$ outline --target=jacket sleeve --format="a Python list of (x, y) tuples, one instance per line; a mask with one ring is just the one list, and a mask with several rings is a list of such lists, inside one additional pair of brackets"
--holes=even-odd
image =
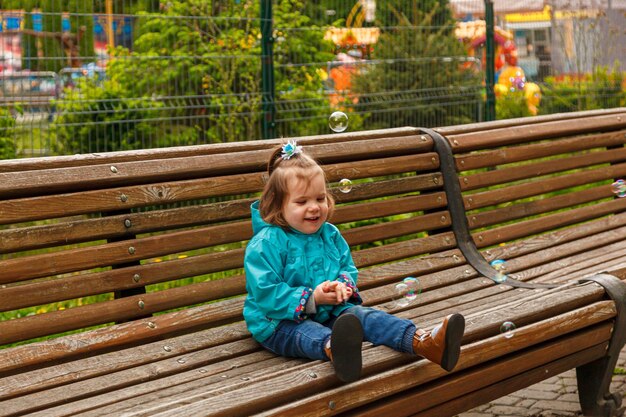
[(354, 264), (349, 246), (338, 230), (335, 230), (337, 234), (335, 238), (336, 244), (340, 254), (340, 271), (336, 280), (345, 284), (352, 290), (352, 295), (348, 301), (353, 304), (362, 304), (363, 302), (356, 285), (358, 276), (358, 270)]
[(313, 294), (313, 289), (306, 286), (292, 287), (286, 283), (283, 277), (283, 261), (279, 249), (266, 239), (260, 239), (251, 241), (245, 251), (244, 267), (246, 275), (246, 286), (249, 295), (260, 310), (264, 312), (267, 317), (279, 320), (293, 320), (299, 322), (307, 318), (305, 308), (307, 301)]

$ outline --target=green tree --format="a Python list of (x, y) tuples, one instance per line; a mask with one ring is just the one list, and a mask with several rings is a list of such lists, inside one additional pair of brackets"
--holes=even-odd
[(67, 7), (70, 13), (70, 22), (71, 32), (75, 35), (80, 38), (78, 46), (79, 57), (83, 57), (83, 63), (93, 61), (95, 56), (94, 43), (94, 18), (93, 20), (94, 6), (93, 1), (87, 0), (69, 0)]
[[(55, 121), (57, 136), (68, 152), (80, 145), (74, 138), (86, 141), (101, 137), (103, 119), (95, 122), (94, 102), (105, 98), (113, 103), (140, 99), (144, 110), (151, 114), (144, 125), (136, 124), (127, 132), (123, 117), (117, 122), (126, 138), (123, 146), (136, 147), (242, 140), (259, 137), (261, 110), (261, 52), (259, 16), (259, 2), (255, 0), (227, 0), (219, 2), (208, 2), (204, 0), (169, 0), (158, 14), (141, 12), (135, 24), (135, 36), (132, 52), (120, 46), (111, 51), (111, 59), (106, 68), (108, 81), (101, 87), (107, 94), (101, 97), (87, 85), (80, 87), (81, 93), (69, 93), (59, 108), (63, 115)], [(332, 56), (320, 30), (308, 31), (300, 30), (286, 35), (276, 41), (275, 62), (284, 69), (275, 75), (279, 100), (301, 100), (293, 116), (300, 119), (305, 114), (309, 121), (298, 123), (293, 134), (311, 134), (310, 126), (328, 115), (328, 102), (322, 88), (322, 79), (316, 67), (290, 64), (294, 62), (325, 62)], [(275, 6), (275, 27), (302, 27), (308, 24), (308, 18), (299, 15), (305, 4), (302, 0), (282, 0)], [(131, 129), (145, 141), (132, 141), (129, 136)], [(108, 123), (114, 123), (113, 115), (109, 112)], [(146, 143), (151, 137), (155, 138), (154, 143)]]
[(57, 72), (67, 65), (62, 46), (59, 40), (62, 32), (62, 15), (63, 9), (62, 4), (63, 0), (41, 0), (42, 22), (42, 31), (46, 32), (59, 34), (59, 37), (46, 37), (42, 39), (41, 43), (43, 47), (43, 54), (45, 58), (39, 65), (39, 70)]
[(15, 125), (15, 120), (7, 109), (0, 108), (0, 159), (11, 159), (16, 157), (16, 149), (13, 138), (13, 129)]
[[(28, 34), (22, 34), (22, 68), (26, 69), (35, 70), (37, 69), (37, 39), (35, 36)], [(39, 2), (32, 0), (25, 0), (23, 6), (24, 10), (25, 10), (23, 26), (24, 30), (33, 30), (33, 21), (32, 12)]]
[(480, 84), (477, 73), (461, 68), (466, 52), (454, 34), (455, 23), (446, 1), (398, 1), (385, 2), (377, 8), (377, 22), (382, 32), (375, 47), (373, 61), (361, 69), (353, 82), (353, 91), (360, 95), (357, 107), (366, 114), (365, 125), (368, 129), (390, 127), (391, 117), (395, 126), (409, 125), (430, 126), (464, 123), (476, 120), (475, 104), (480, 101), (480, 92), (476, 86)]

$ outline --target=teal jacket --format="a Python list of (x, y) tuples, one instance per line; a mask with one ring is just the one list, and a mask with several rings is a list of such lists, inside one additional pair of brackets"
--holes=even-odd
[[(358, 271), (353, 262), (348, 244), (334, 225), (326, 223), (314, 234), (307, 235), (292, 229), (286, 230), (278, 226), (269, 224), (263, 221), (259, 213), (257, 201), (251, 205), (253, 236), (246, 248), (244, 264), (248, 296), (245, 301), (243, 313), (248, 329), (257, 341), (262, 342), (270, 336), (278, 324), (283, 320), (292, 320), (298, 322), (309, 319), (322, 323), (339, 314), (353, 305), (362, 303), (356, 285)], [(317, 313), (307, 316), (305, 306), (314, 289), (325, 280), (345, 282), (353, 291), (353, 295), (346, 304), (335, 305), (317, 305)]]

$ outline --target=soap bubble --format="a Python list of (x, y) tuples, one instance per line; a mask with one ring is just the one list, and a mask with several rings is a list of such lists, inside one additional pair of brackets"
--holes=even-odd
[(395, 286), (395, 294), (394, 299), (396, 307), (404, 307), (409, 306), (410, 300), (407, 296), (409, 289), (408, 285), (403, 282), (399, 283)]
[(514, 323), (510, 321), (505, 321), (500, 327), (500, 333), (504, 335), (504, 337), (508, 339), (509, 338), (513, 337), (516, 327)]
[(418, 279), (413, 277), (408, 277), (403, 280), (403, 282), (407, 287), (407, 292), (405, 297), (409, 302), (414, 301), (417, 295), (421, 293), (421, 288), (420, 283)]
[(611, 189), (614, 194), (621, 198), (622, 197), (626, 197), (626, 183), (623, 179), (619, 179), (612, 183), (611, 185)]
[(349, 193), (352, 189), (352, 182), (350, 179), (344, 178), (339, 181), (339, 190), (343, 193)]
[(328, 121), (330, 129), (334, 132), (338, 133), (343, 132), (347, 129), (348, 125), (348, 116), (344, 112), (338, 111), (334, 111), (330, 116)]
[(502, 283), (506, 281), (508, 277), (505, 272), (507, 268), (506, 262), (502, 260), (495, 260), (491, 262), (491, 266), (496, 270), (496, 274), (493, 280), (498, 283)]

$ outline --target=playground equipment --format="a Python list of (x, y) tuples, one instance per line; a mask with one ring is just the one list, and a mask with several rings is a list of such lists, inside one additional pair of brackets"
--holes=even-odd
[[(496, 97), (500, 97), (517, 91), (521, 91), (531, 114), (536, 116), (541, 98), (541, 91), (538, 85), (527, 81), (523, 69), (517, 65), (518, 61), (517, 49), (511, 33), (497, 26), (494, 28), (495, 52), (495, 88)], [(456, 34), (466, 45), (469, 56), (474, 57), (479, 53), (482, 62), (486, 62), (485, 51), (486, 33), (485, 22), (481, 20), (467, 22), (460, 22), (457, 27)]]

